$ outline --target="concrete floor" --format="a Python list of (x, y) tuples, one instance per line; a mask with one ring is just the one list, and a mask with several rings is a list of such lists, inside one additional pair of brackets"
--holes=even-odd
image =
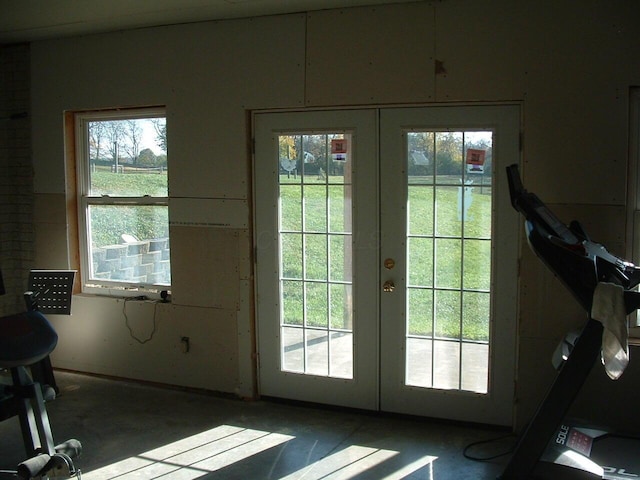
[[(504, 436), (506, 432), (488, 428), (464, 426), (420, 419), (267, 401), (243, 401), (64, 372), (55, 373), (62, 394), (47, 405), (56, 443), (75, 437), (83, 443), (83, 454), (76, 462), (84, 480), (137, 479), (237, 479), (248, 480), (271, 479), (355, 479), (359, 480), (404, 479), (494, 479), (501, 472), (508, 456), (486, 462), (471, 461), (463, 456), (463, 448), (472, 442)], [(14, 468), (25, 456), (18, 422), (15, 417), (0, 423), (0, 470)], [(488, 456), (510, 449), (515, 440), (508, 438), (473, 449), (473, 455)]]

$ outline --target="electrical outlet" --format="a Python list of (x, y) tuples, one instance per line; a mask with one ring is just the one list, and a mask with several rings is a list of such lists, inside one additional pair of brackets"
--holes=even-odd
[(190, 338), (186, 336), (182, 336), (184, 337), (181, 337), (181, 348), (183, 353), (185, 354), (189, 353), (190, 349)]

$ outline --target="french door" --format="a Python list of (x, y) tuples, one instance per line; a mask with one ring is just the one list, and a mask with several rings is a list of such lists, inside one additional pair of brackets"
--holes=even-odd
[(511, 212), (504, 166), (519, 160), (519, 108), (515, 106), (472, 106), (372, 109), (254, 114), (255, 151), (254, 170), (257, 315), (260, 393), (264, 395), (375, 410), (505, 425), (511, 425), (514, 378), (518, 217)]

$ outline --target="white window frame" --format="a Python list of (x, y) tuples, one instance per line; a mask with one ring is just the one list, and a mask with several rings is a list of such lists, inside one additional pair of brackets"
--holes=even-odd
[[(640, 265), (640, 87), (632, 87), (629, 93), (629, 180), (629, 186), (628, 190), (629, 194), (628, 202), (629, 212), (629, 231), (627, 236), (628, 244), (631, 246), (626, 250), (631, 254), (633, 261), (636, 265)], [(634, 311), (630, 317), (630, 336), (634, 344), (640, 344), (640, 316)]]
[(171, 285), (147, 283), (142, 284), (124, 281), (93, 279), (89, 278), (92, 272), (90, 258), (91, 254), (88, 223), (88, 213), (90, 205), (155, 206), (164, 206), (168, 208), (169, 198), (145, 195), (137, 197), (133, 196), (122, 197), (108, 196), (90, 196), (90, 158), (88, 136), (88, 124), (93, 121), (110, 121), (166, 117), (166, 109), (162, 107), (143, 107), (127, 109), (88, 111), (74, 113), (78, 212), (79, 250), (80, 263), (82, 283), (82, 293), (127, 297), (143, 295), (152, 298), (160, 298), (171, 291)]

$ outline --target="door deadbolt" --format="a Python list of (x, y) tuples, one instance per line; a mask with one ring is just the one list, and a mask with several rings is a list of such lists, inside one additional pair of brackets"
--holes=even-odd
[(384, 260), (384, 267), (389, 270), (394, 268), (395, 266), (395, 260), (391, 258), (388, 258)]

